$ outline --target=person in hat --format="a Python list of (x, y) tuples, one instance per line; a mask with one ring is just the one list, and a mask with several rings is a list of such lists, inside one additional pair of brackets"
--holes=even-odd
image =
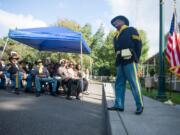
[(19, 68), (18, 64), (19, 56), (17, 55), (10, 55), (9, 59), (10, 63), (8, 64), (6, 68), (7, 72), (11, 73), (10, 74), (10, 80), (11, 78), (13, 88), (15, 88), (15, 94), (19, 94), (19, 91), (21, 87), (21, 77), (19, 73)]
[(141, 52), (142, 44), (141, 39), (136, 29), (132, 27), (129, 27), (129, 20), (124, 16), (117, 16), (111, 20), (111, 24), (117, 29), (117, 31), (114, 38), (114, 46), (116, 57), (116, 61), (115, 63), (117, 72), (115, 86), (115, 102), (113, 107), (108, 108), (109, 110), (124, 111), (125, 89), (126, 91), (126, 81), (128, 81), (130, 85), (132, 93), (134, 97), (136, 104), (137, 109), (136, 110), (135, 114), (140, 114), (142, 113), (144, 108), (143, 105), (143, 101), (141, 91), (141, 87), (138, 78), (137, 74), (138, 64), (141, 54)]
[(44, 66), (42, 60), (40, 59), (36, 61), (37, 65), (38, 66), (35, 66), (32, 70), (33, 72), (32, 73), (35, 77), (35, 82), (36, 92), (36, 96), (38, 97), (40, 96), (41, 88), (41, 83), (46, 83), (46, 82), (51, 84), (52, 85), (52, 89), (51, 94), (52, 96), (56, 96), (56, 92), (55, 94), (57, 85), (57, 80), (51, 77), (50, 77), (48, 69)]

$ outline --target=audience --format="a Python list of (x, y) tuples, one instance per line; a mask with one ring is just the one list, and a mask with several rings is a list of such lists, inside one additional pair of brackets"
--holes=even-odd
[(36, 96), (39, 97), (43, 91), (43, 88), (46, 87), (50, 91), (52, 96), (57, 96), (57, 94), (61, 94), (66, 95), (66, 99), (71, 100), (72, 100), (72, 96), (76, 96), (76, 99), (80, 100), (80, 93), (88, 94), (87, 90), (88, 90), (89, 71), (87, 68), (84, 72), (81, 68), (81, 64), (77, 64), (76, 67), (75, 67), (73, 62), (63, 59), (56, 63), (51, 62), (50, 58), (46, 58), (43, 63), (42, 59), (37, 60), (35, 64), (31, 63), (31, 64), (23, 60), (19, 61), (18, 60), (20, 59), (19, 55), (15, 52), (11, 52), (10, 56), (9, 57), (9, 63), (5, 65), (3, 60), (1, 58), (0, 63), (0, 88), (5, 89), (7, 84), (9, 85), (9, 83), (6, 83), (7, 78), (10, 78), (10, 81), (13, 89), (15, 89), (15, 93), (18, 94), (20, 93), (19, 89), (24, 88), (25, 92), (29, 92), (31, 91), (35, 92)]
[(86, 79), (85, 72), (84, 73), (81, 69), (81, 65), (79, 64), (77, 64), (76, 67), (76, 74), (77, 78), (81, 81), (81, 89), (84, 94), (90, 94), (87, 92), (88, 86), (88, 80)]

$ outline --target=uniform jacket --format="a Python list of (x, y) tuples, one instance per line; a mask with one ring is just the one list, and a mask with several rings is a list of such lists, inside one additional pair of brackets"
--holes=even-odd
[(7, 70), (10, 74), (11, 76), (17, 73), (18, 73), (19, 69), (18, 65), (17, 64), (9, 63), (7, 66)]
[(46, 67), (43, 66), (42, 71), (40, 74), (40, 70), (39, 66), (35, 66), (32, 70), (31, 73), (33, 76), (40, 75), (44, 75), (44, 77), (49, 77), (49, 72)]
[(132, 54), (132, 57), (129, 59), (123, 59), (123, 56), (122, 58), (121, 53), (116, 56), (116, 66), (121, 65), (119, 64), (123, 65), (128, 64), (134, 62), (138, 63), (141, 53), (142, 43), (138, 33), (136, 29), (132, 27), (129, 27), (125, 25), (124, 24), (119, 32), (118, 30), (114, 38), (114, 45), (115, 53), (117, 53), (117, 51), (122, 51), (122, 49), (126, 49), (129, 48)]

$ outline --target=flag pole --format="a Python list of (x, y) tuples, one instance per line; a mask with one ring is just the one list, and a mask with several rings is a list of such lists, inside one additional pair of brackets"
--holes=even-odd
[(81, 88), (82, 92), (81, 90), (82, 94), (82, 102), (83, 100), (83, 90), (84, 86), (83, 79), (83, 59), (82, 50), (83, 52), (82, 47), (82, 35), (81, 33), (80, 45), (80, 49), (81, 55), (80, 53), (81, 61), (81, 75), (82, 73), (81, 81), (81, 85), (82, 83)]
[(164, 62), (164, 57), (163, 53), (164, 49), (165, 38), (164, 33), (164, 0), (160, 0), (160, 24), (159, 28), (160, 26), (160, 30), (159, 35), (160, 33), (159, 41), (160, 45), (159, 43), (159, 56), (160, 64), (159, 77), (159, 81), (158, 92), (157, 99), (162, 100), (166, 100), (165, 87), (165, 77)]

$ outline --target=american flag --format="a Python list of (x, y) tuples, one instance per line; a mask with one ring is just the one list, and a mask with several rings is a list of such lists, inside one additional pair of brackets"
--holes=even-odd
[(171, 23), (170, 29), (167, 39), (168, 37), (167, 43), (167, 47), (165, 51), (166, 56), (170, 65), (170, 71), (177, 75), (179, 78), (180, 76), (180, 35), (178, 30), (178, 26), (176, 22), (176, 15), (177, 14), (173, 13), (173, 17)]

